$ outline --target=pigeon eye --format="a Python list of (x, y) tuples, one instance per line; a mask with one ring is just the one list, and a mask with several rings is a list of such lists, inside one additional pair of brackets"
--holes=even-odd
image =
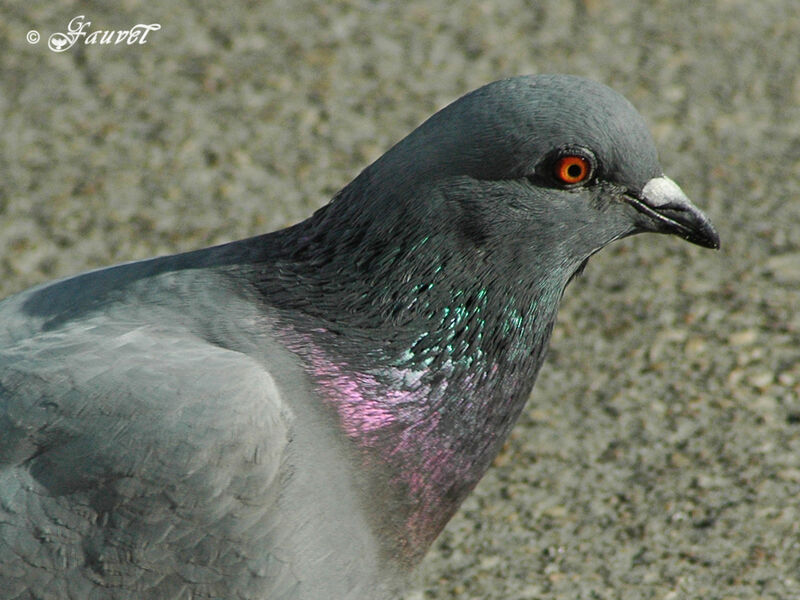
[(585, 157), (580, 155), (568, 155), (560, 157), (557, 161), (556, 160), (554, 174), (557, 180), (566, 185), (572, 185), (581, 183), (586, 181), (591, 174), (592, 170), (590, 161)]

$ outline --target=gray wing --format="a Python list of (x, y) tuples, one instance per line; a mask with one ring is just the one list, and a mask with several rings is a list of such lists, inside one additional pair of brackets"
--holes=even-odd
[(280, 588), (279, 560), (270, 555), (271, 507), (275, 502), (285, 458), (289, 415), (284, 408), (273, 378), (262, 366), (241, 353), (221, 348), (166, 325), (126, 325), (94, 316), (8, 344), (0, 353), (0, 585), (4, 598), (118, 598), (261, 597), (265, 587)]

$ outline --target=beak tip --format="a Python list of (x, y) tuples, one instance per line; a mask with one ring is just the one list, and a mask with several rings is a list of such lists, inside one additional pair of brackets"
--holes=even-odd
[(642, 191), (642, 201), (651, 217), (655, 217), (657, 229), (664, 233), (675, 234), (694, 244), (702, 247), (716, 250), (720, 248), (720, 237), (708, 218), (702, 211), (692, 204), (679, 187), (671, 179), (662, 175), (649, 181)]
[(721, 245), (719, 236), (715, 229), (708, 222), (708, 227), (705, 231), (699, 232), (689, 238), (688, 241), (692, 242), (702, 247), (714, 250), (719, 250)]

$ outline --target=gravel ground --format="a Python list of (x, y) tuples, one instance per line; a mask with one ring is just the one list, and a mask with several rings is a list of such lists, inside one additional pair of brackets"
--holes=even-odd
[[(618, 0), (439, 2), (197, 2), (92, 1), (0, 2), (0, 288), (3, 296), (42, 281), (113, 263), (196, 248), (275, 229), (302, 219), (392, 144), (439, 107), (485, 82), (519, 73), (570, 72), (602, 80), (630, 98), (652, 126), (666, 171), (715, 220), (724, 245), (717, 254), (666, 237), (642, 236), (623, 241), (600, 253), (567, 292), (550, 354), (526, 411), (496, 464), (445, 531), (420, 569), (407, 599), (800, 599), (800, 134), (800, 8), (795, 0), (748, 0), (623, 2)], [(78, 46), (59, 54), (47, 49), (46, 39), (82, 13), (95, 29), (126, 29), (138, 23), (160, 23), (144, 45)], [(38, 45), (25, 40), (32, 28), (42, 34)]]

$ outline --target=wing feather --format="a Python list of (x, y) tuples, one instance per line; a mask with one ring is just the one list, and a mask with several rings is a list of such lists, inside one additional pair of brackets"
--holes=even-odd
[(132, 326), (95, 316), (15, 342), (0, 352), (0, 580), (11, 597), (64, 597), (65, 583), (70, 597), (88, 598), (88, 591), (101, 584), (116, 598), (179, 598), (189, 585), (210, 593), (255, 587), (253, 580), (270, 576), (269, 538), (271, 514), (287, 442), (288, 414), (272, 376), (247, 355), (215, 346), (178, 328), (154, 325)]

